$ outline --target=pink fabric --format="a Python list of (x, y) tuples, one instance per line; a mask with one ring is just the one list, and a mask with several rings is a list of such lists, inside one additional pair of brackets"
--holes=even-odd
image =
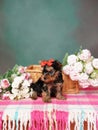
[[(84, 105), (82, 104), (86, 105), (84, 104), (93, 105), (98, 105), (98, 94), (91, 93), (93, 94), (89, 93), (91, 94), (87, 93), (89, 94), (85, 93), (80, 93), (82, 94), (74, 94), (70, 95), (69, 93), (69, 95), (65, 95), (66, 99), (67, 100), (58, 100), (54, 98), (52, 100), (52, 104), (60, 104), (64, 105), (62, 104), (67, 105), (69, 104), (76, 105), (74, 104), (79, 105), (77, 104), (81, 105), (79, 104)], [(0, 101), (0, 107), (2, 105), (6, 107), (6, 106), (11, 105), (19, 105), (17, 104), (26, 105), (32, 105), (30, 104), (35, 105), (39, 105), (37, 104), (44, 105), (48, 103), (44, 103), (42, 100), (42, 98), (38, 98), (37, 100), (27, 99), (17, 101), (5, 100)], [(77, 100), (78, 97), (78, 102)]]
[[(55, 129), (60, 130), (65, 130), (67, 125), (66, 126), (66, 122), (68, 122), (68, 112), (57, 111), (53, 111), (51, 114), (51, 121), (50, 121), (48, 116), (48, 112), (45, 112), (45, 113), (41, 111), (42, 112), (38, 111), (33, 111), (31, 114), (31, 122), (32, 126), (31, 124), (31, 129), (36, 130), (49, 130), (49, 127), (51, 127), (51, 130), (57, 130)], [(56, 119), (54, 119), (54, 113), (56, 115)], [(46, 117), (45, 115), (46, 113)]]
[(31, 112), (31, 129), (36, 130), (44, 130), (44, 122), (43, 124), (44, 120), (44, 112), (40, 111), (35, 111)]
[[(86, 109), (88, 113), (88, 110), (95, 111), (93, 112), (97, 113), (96, 122), (96, 129), (98, 129), (98, 94), (96, 90), (96, 93), (88, 93), (84, 91), (80, 91), (82, 92), (78, 94), (73, 94), (65, 95), (66, 99), (67, 100), (57, 100), (56, 98), (52, 98), (52, 102), (50, 103), (44, 103), (42, 100), (42, 98), (38, 98), (37, 100), (27, 99), (17, 101), (5, 100), (0, 101), (0, 130), (1, 130), (2, 126), (2, 117), (5, 112), (7, 109), (11, 111), (14, 109), (10, 107), (14, 107), (15, 111), (16, 112), (18, 113), (23, 107), (25, 111), (26, 111), (30, 109), (30, 117), (31, 115), (29, 130), (48, 130), (49, 127), (51, 127), (50, 130), (66, 130), (64, 129), (70, 130), (69, 126), (68, 125), (69, 119), (69, 115), (71, 111), (75, 110), (76, 113), (78, 110), (82, 112), (83, 110), (85, 115)], [(16, 117), (14, 118), (17, 118), (17, 114)]]

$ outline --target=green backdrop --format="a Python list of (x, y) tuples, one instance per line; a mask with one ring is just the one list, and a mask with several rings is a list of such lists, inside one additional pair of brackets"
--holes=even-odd
[(4, 33), (6, 44), (8, 44), (12, 49), (16, 64), (28, 65), (33, 63), (36, 64), (41, 60), (44, 59), (54, 58), (60, 60), (62, 63), (62, 60), (66, 52), (70, 52), (71, 53), (75, 51), (79, 48), (79, 45), (76, 40), (75, 36), (75, 32), (77, 28), (79, 25), (79, 21), (77, 17), (78, 4), (79, 0), (4, 0), (3, 7), (3, 11), (5, 19), (5, 28)]

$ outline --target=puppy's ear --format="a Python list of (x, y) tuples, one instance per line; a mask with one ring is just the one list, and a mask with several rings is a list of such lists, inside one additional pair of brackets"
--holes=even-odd
[(47, 71), (47, 66), (45, 65), (42, 70), (42, 74), (46, 73)]
[(55, 60), (52, 65), (55, 70), (60, 71), (62, 69), (62, 65), (61, 62), (60, 62), (57, 60)]

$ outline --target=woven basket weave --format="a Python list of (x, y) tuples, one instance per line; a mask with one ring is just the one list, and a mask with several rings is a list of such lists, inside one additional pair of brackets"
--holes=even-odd
[(72, 94), (79, 93), (79, 85), (77, 81), (72, 81), (69, 76), (63, 73), (63, 80), (64, 80), (62, 92), (64, 94)]
[(35, 84), (36, 80), (37, 82), (40, 77), (41, 77), (42, 73), (42, 67), (39, 65), (31, 65), (27, 67), (26, 72), (30, 73), (32, 79)]

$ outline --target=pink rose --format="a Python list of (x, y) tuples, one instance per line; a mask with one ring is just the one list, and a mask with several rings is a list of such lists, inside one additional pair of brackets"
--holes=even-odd
[(21, 74), (25, 72), (26, 68), (26, 67), (21, 66), (19, 66), (18, 70), (20, 74), (21, 72)]
[(10, 99), (9, 94), (6, 94), (6, 93), (2, 95), (2, 100), (9, 100)]
[(22, 75), (24, 80), (25, 78), (26, 80), (30, 79), (31, 76), (30, 73), (23, 73)]
[(1, 87), (4, 89), (8, 88), (10, 85), (9, 81), (7, 80), (9, 79), (4, 79), (2, 80), (1, 81)]

